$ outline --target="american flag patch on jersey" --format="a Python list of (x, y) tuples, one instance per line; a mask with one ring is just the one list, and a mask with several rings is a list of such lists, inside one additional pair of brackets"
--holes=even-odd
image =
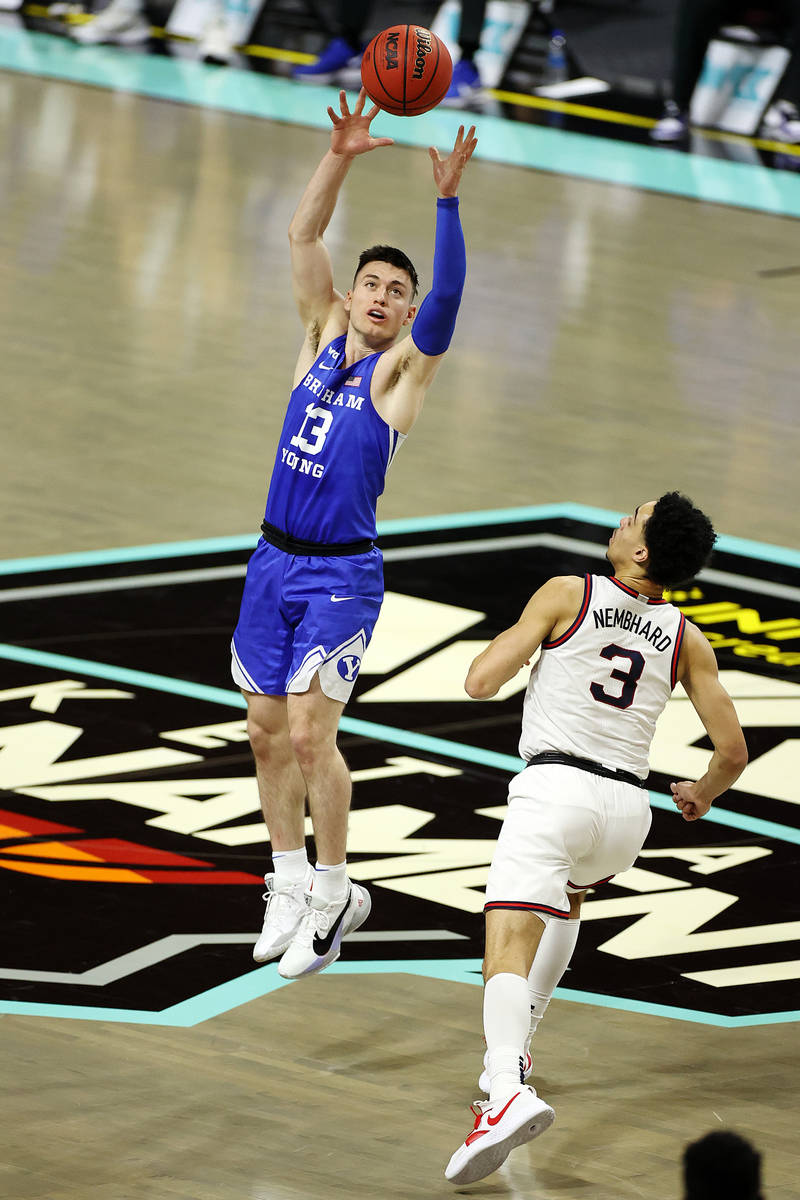
[(350, 378), (346, 381), (344, 386), (351, 386), (356, 387), (360, 385), (363, 378), (359, 376)]

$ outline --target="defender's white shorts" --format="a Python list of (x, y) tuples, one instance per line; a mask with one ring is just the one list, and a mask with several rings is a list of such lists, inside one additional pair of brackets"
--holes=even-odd
[(533, 912), (546, 923), (551, 917), (569, 917), (568, 895), (607, 881), (615, 874), (633, 866), (652, 824), (647, 789), (560, 764), (533, 764), (512, 779), (509, 786), (509, 808), (500, 833), (488, 877), (485, 910), (508, 909)]

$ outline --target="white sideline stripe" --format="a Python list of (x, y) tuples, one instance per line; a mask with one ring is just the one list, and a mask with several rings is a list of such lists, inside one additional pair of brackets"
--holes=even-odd
[(180, 584), (244, 576), (247, 564), (235, 564), (228, 566), (130, 576), (117, 579), (102, 579), (50, 585), (39, 587), (23, 587), (0, 591), (0, 603), (24, 600), (40, 597), (51, 597), (115, 591), (174, 583)]
[[(65, 972), (30, 970), (0, 967), (0, 978), (5, 979), (102, 987), (134, 974), (150, 966), (202, 945), (255, 944), (258, 935), (251, 933), (229, 933), (225, 934), (195, 934), (169, 935), (143, 947), (82, 972)], [(356, 932), (345, 940), (382, 941), (413, 941), (466, 940), (466, 936), (450, 931), (416, 930)]]
[[(0, 603), (58, 596), (117, 591), (142, 587), (189, 583), (244, 576), (247, 566), (243, 564), (141, 575), (133, 575), (118, 579), (85, 580), (78, 582), (0, 590)], [(485, 539), (467, 540), (389, 549), (383, 552), (384, 561), (391, 562), (541, 546), (580, 552), (588, 557), (605, 559), (605, 544), (549, 533), (540, 533)], [(800, 588), (710, 568), (701, 572), (698, 579), (734, 587), (750, 589), (761, 595), (790, 600), (800, 600)]]
[(468, 940), (467, 935), (446, 930), (426, 930), (385, 931), (367, 932), (359, 931), (345, 936), (344, 940), (348, 942), (359, 940), (377, 942), (393, 942), (410, 940), (417, 941)]

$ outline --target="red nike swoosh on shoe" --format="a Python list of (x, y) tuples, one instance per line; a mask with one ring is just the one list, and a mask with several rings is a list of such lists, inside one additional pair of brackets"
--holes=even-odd
[(501, 1120), (510, 1106), (520, 1093), (516, 1093), (506, 1104), (499, 1114), (495, 1117), (487, 1116), (487, 1124), (494, 1126)]
[(489, 1132), (489, 1130), (474, 1130), (465, 1140), (465, 1145), (469, 1146), (476, 1140), (480, 1137), (483, 1136)]

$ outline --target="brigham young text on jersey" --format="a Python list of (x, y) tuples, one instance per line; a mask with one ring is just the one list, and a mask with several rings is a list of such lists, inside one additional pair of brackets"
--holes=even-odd
[[(357, 678), (383, 600), (383, 563), (376, 539), (376, 509), (392, 459), (415, 422), (453, 334), (465, 278), (466, 258), (457, 194), (462, 174), (476, 146), (475, 130), (461, 127), (448, 157), (429, 149), (437, 201), (432, 289), (416, 311), (417, 273), (406, 252), (385, 243), (362, 250), (351, 285), (344, 294), (334, 288), (331, 260), (323, 239), (345, 177), (356, 157), (392, 143), (369, 132), (378, 107), (366, 111), (363, 89), (352, 112), (342, 90), (338, 112), (327, 109), (332, 123), (330, 147), (311, 178), (289, 227), (294, 296), (305, 331), (271, 477), (261, 537), (248, 565), (239, 618), (232, 640), (232, 676), (247, 700), (249, 740), (254, 753), (260, 801), (272, 850), (273, 870), (265, 875), (266, 913), (253, 953), (257, 963), (280, 957), (279, 974), (291, 979), (321, 971), (339, 957), (342, 940), (367, 920), (371, 902), (367, 889), (347, 878), (346, 843), (352, 781), (336, 743), (339, 720)], [(306, 802), (310, 814), (318, 862), (311, 868), (305, 841)]]

